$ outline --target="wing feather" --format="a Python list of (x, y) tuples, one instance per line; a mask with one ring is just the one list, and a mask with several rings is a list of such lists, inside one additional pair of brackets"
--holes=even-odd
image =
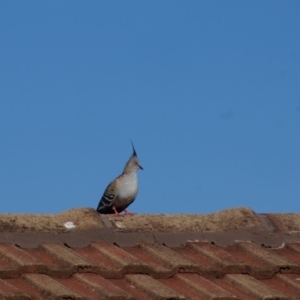
[(105, 213), (106, 210), (112, 206), (118, 194), (117, 193), (117, 180), (114, 180), (108, 185), (103, 194), (101, 199), (100, 200), (98, 205), (97, 210), (99, 213)]

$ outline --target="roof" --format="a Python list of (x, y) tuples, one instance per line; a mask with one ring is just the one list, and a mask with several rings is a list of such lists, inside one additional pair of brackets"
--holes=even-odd
[(99, 215), (94, 209), (83, 208), (52, 215), (0, 215), (0, 299), (157, 299), (241, 299), (245, 300), (256, 299), (300, 299), (300, 214), (257, 214), (248, 208), (236, 208), (208, 215), (139, 215), (119, 217), (112, 215)]

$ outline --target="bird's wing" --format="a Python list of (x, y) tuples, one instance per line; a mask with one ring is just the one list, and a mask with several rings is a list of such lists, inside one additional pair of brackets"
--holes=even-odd
[(118, 179), (120, 178), (118, 177), (109, 184), (105, 190), (101, 199), (98, 205), (97, 210), (100, 213), (105, 211), (105, 209), (113, 205), (114, 201), (116, 198), (118, 194), (119, 187), (120, 185)]

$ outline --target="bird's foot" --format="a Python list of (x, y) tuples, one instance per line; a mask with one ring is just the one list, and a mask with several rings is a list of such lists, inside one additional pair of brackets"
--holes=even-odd
[(115, 215), (119, 216), (123, 216), (123, 214), (119, 213), (115, 207), (113, 207), (113, 208)]

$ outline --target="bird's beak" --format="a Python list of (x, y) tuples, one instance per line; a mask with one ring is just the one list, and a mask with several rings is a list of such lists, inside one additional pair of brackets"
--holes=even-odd
[(139, 165), (139, 168), (142, 170), (144, 170), (142, 166)]

